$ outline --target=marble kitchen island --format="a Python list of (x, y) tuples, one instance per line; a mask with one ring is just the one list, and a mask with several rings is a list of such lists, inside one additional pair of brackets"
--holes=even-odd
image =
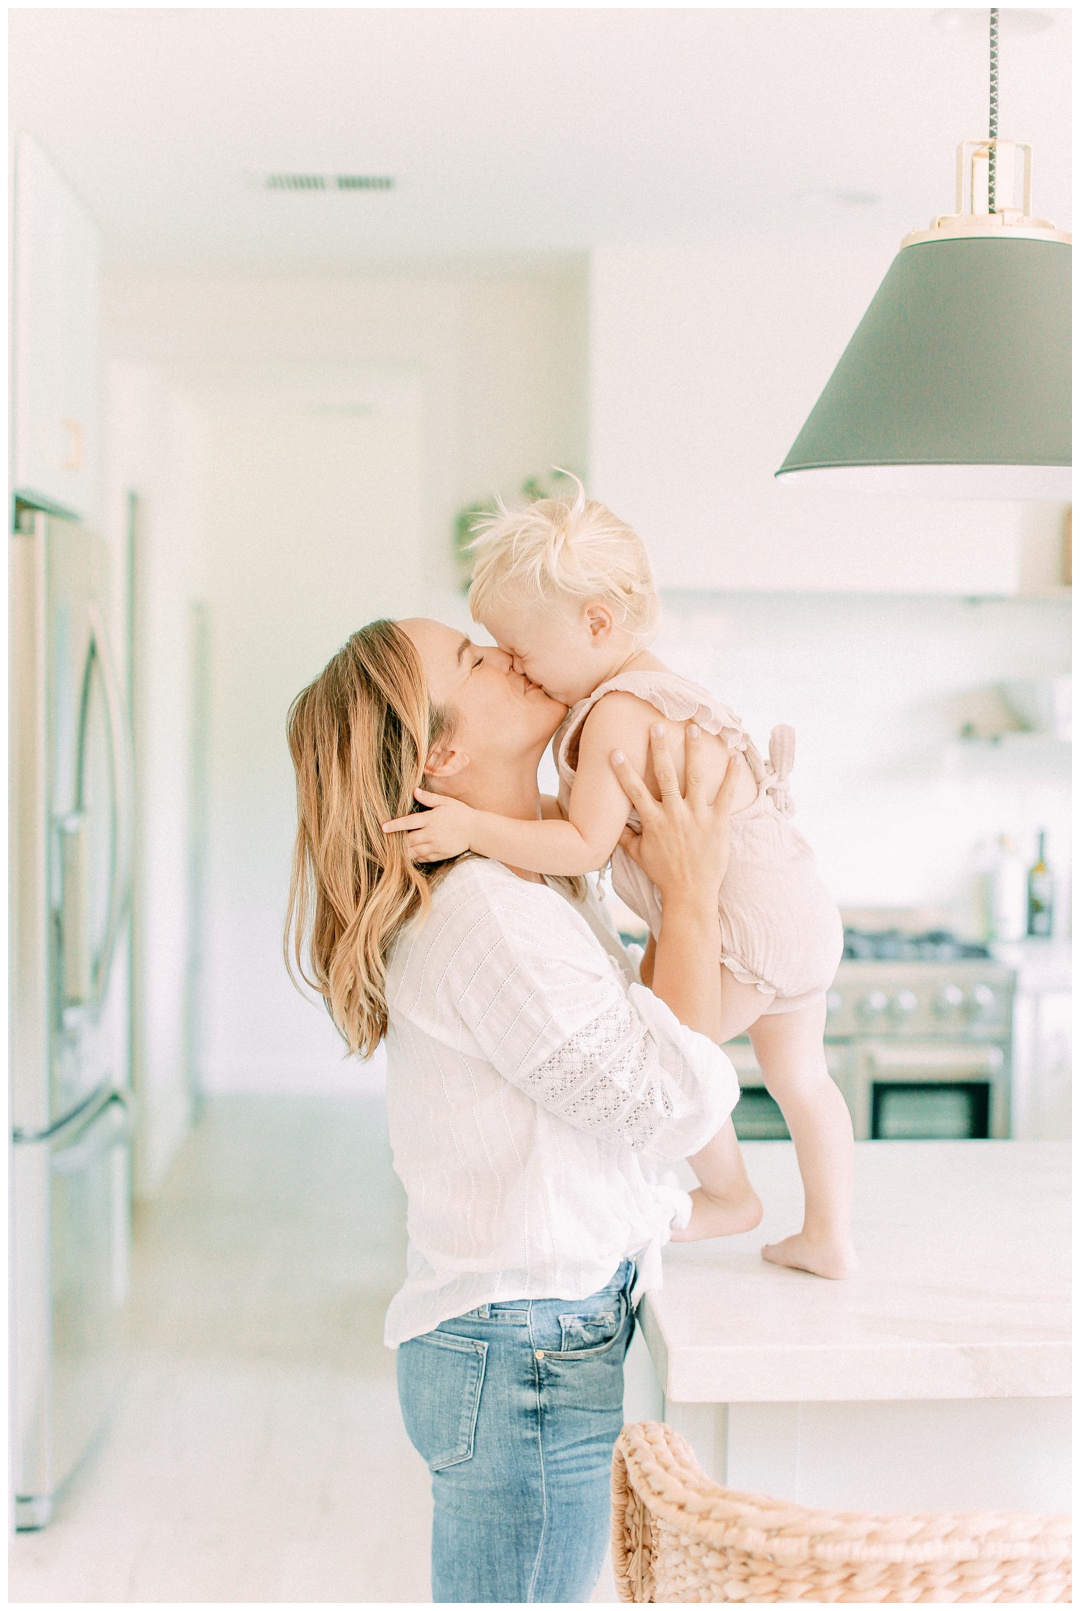
[(876, 1142), (857, 1144), (856, 1238), (862, 1265), (858, 1276), (838, 1284), (762, 1262), (759, 1247), (799, 1227), (802, 1191), (790, 1142), (745, 1144), (747, 1168), (766, 1208), (762, 1226), (746, 1236), (665, 1248), (663, 1290), (646, 1296), (627, 1369), (627, 1419), (663, 1418), (686, 1436), (706, 1470), (733, 1488), (829, 1507), (882, 1510), (987, 1508), (1065, 1511), (1070, 1506), (1069, 1147), (1048, 1141)]

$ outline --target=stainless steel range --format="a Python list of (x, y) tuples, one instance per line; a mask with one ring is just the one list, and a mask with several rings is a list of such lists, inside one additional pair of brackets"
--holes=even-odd
[[(993, 959), (984, 947), (964, 942), (940, 929), (914, 935), (894, 929), (876, 932), (846, 928), (844, 956), (828, 998), (826, 1050), (830, 1068), (850, 1107), (856, 1139), (977, 1138), (1008, 1137), (1011, 1045), (1015, 973)], [(745, 1091), (734, 1116), (737, 1132), (745, 1139), (787, 1136), (779, 1110), (767, 1093), (748, 1041), (736, 1041), (727, 1046)]]

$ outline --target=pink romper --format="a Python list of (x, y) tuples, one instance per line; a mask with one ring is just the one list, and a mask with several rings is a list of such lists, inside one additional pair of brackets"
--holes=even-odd
[[(771, 732), (768, 762), (764, 761), (735, 714), (705, 689), (671, 672), (648, 670), (621, 673), (574, 706), (552, 743), (560, 780), (559, 798), (565, 812), (575, 776), (581, 728), (592, 707), (609, 691), (626, 691), (654, 706), (667, 720), (692, 721), (743, 753), (758, 786), (757, 798), (732, 817), (731, 859), (718, 899), (723, 962), (736, 978), (771, 996), (762, 1013), (780, 1013), (807, 1006), (822, 998), (835, 976), (844, 944), (839, 910), (818, 874), (811, 848), (789, 819), (794, 808), (786, 787), (794, 753), (794, 730), (780, 725)], [(619, 846), (611, 861), (613, 889), (658, 935), (661, 924), (661, 897), (654, 884)], [(630, 811), (630, 824), (639, 827), (638, 813)]]

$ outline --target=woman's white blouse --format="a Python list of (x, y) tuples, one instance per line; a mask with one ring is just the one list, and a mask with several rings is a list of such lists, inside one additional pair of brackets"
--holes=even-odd
[(520, 879), (494, 860), (468, 859), (452, 869), (434, 891), (428, 917), (410, 923), (395, 942), (388, 970), (387, 1095), (391, 1145), (408, 1202), (407, 1278), (388, 1309), (384, 1339), (391, 1348), (483, 1303), (524, 1298), (582, 1298), (606, 1285), (625, 1256), (638, 1255), (642, 1286), (659, 1285), (659, 1246), (690, 1213), (687, 1193), (657, 1177), (657, 1168), (698, 1151), (730, 1114), (740, 1091), (732, 1063), (711, 1040), (684, 1027), (653, 993), (634, 981), (633, 967), (596, 909), (594, 897), (578, 906), (552, 888)]

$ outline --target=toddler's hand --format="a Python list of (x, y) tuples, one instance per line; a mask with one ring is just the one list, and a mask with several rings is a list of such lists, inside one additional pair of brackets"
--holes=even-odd
[(407, 834), (408, 851), (412, 860), (420, 863), (447, 860), (470, 849), (470, 836), (475, 814), (472, 808), (459, 801), (418, 788), (414, 792), (415, 798), (429, 809), (392, 820), (382, 825), (384, 833), (401, 832)]

